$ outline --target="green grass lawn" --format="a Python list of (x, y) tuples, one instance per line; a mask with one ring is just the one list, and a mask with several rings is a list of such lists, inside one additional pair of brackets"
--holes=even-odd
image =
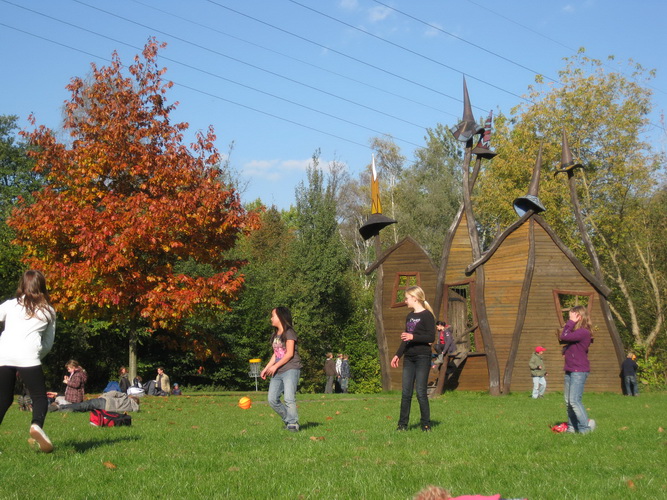
[(50, 499), (115, 498), (177, 499), (182, 498), (316, 499), (408, 499), (429, 483), (442, 486), (455, 495), (500, 493), (504, 498), (553, 499), (667, 499), (667, 394), (650, 392), (634, 398), (610, 394), (584, 394), (584, 401), (599, 426), (591, 435), (554, 434), (549, 428), (566, 417), (561, 395), (550, 393), (543, 399), (532, 400), (527, 393), (498, 398), (476, 393), (449, 393), (432, 401), (433, 433), (422, 433), (418, 426), (418, 405), (414, 400), (411, 431), (395, 432), (400, 395), (393, 393), (373, 396), (298, 394), (301, 433), (282, 431), (281, 422), (265, 402), (265, 394), (248, 393), (254, 402), (250, 410), (241, 410), (235, 405), (241, 394), (220, 393), (164, 398), (144, 397), (141, 412), (134, 414), (132, 428), (95, 428), (88, 424), (88, 413), (49, 413), (45, 427), (56, 448), (52, 454), (35, 453), (27, 444), (30, 415), (12, 406), (0, 428), (0, 499), (46, 498)]

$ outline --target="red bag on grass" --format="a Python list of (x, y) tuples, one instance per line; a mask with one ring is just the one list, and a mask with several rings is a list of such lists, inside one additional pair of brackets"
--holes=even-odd
[(95, 409), (90, 412), (90, 424), (94, 426), (102, 427), (131, 426), (131, 416), (127, 414), (122, 414), (114, 412), (110, 412), (105, 410)]

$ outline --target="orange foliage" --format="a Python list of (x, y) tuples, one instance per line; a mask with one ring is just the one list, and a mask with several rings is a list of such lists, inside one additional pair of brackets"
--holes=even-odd
[[(178, 103), (167, 105), (166, 94), (172, 84), (161, 79), (165, 69), (157, 69), (157, 51), (164, 46), (151, 39), (124, 77), (118, 54), (114, 53), (110, 67), (92, 66), (91, 81), (74, 78), (67, 87), (73, 96), (65, 105), (65, 129), (71, 138), (67, 143), (59, 142), (53, 131), (42, 126), (23, 134), (34, 147), (35, 168), (46, 178), (46, 185), (30, 206), (20, 203), (9, 221), (17, 233), (16, 243), (25, 247), (25, 263), (46, 273), (52, 292), (52, 298), (62, 314), (84, 317), (124, 318), (157, 330), (175, 329), (200, 308), (225, 310), (242, 287), (241, 262), (227, 261), (224, 254), (240, 237), (258, 226), (258, 216), (243, 209), (237, 191), (223, 183), (213, 129), (198, 134), (190, 149), (181, 143), (188, 123), (171, 124), (168, 116)], [(215, 271), (208, 277), (195, 277), (175, 273), (175, 264), (187, 260), (208, 264)]]

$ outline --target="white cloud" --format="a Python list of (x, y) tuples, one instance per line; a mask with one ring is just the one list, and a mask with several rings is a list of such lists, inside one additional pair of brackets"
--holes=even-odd
[(442, 26), (437, 23), (428, 23), (432, 26), (430, 26), (425, 30), (424, 35), (427, 38), (432, 38), (436, 37), (441, 33), (438, 29), (442, 29)]
[(568, 13), (570, 14), (575, 12), (575, 8), (572, 4), (568, 4), (563, 7), (563, 12)]
[(384, 20), (391, 14), (392, 10), (386, 7), (382, 6), (377, 6), (369, 9), (369, 18), (371, 22), (378, 22)]
[(259, 178), (274, 181), (280, 181), (288, 178), (297, 173), (305, 172), (307, 168), (311, 163), (311, 159), (299, 160), (277, 160), (253, 160), (248, 162), (243, 165), (242, 170), (243, 174), (249, 178)]
[(358, 1), (356, 0), (340, 0), (339, 5), (342, 8), (348, 10), (356, 10), (358, 7)]

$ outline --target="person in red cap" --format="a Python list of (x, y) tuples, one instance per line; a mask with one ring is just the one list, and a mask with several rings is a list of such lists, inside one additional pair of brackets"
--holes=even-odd
[(537, 346), (529, 361), (529, 365), (533, 382), (532, 398), (536, 399), (539, 397), (543, 397), (546, 389), (546, 375), (547, 373), (542, 354), (546, 349), (541, 346)]

